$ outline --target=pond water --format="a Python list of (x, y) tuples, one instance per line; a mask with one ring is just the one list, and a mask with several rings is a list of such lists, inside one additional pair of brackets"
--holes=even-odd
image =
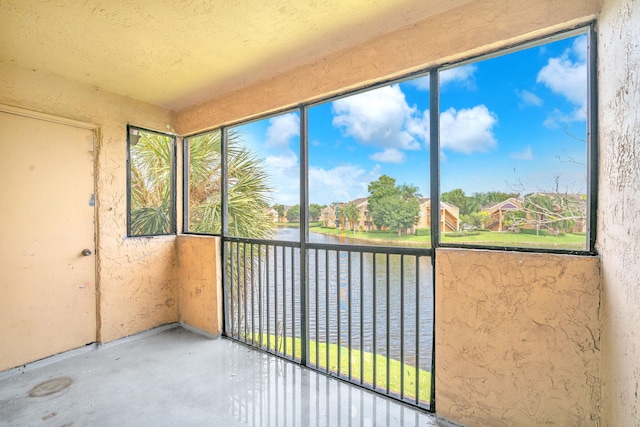
[[(309, 249), (308, 310), (309, 340), (327, 342), (366, 351), (388, 356), (414, 366), (417, 359), (421, 369), (430, 370), (433, 332), (433, 276), (430, 256), (405, 256), (378, 254), (367, 253), (340, 251), (328, 251)], [(269, 332), (273, 334), (276, 329), (288, 336), (300, 337), (300, 291), (297, 286), (300, 282), (300, 249), (280, 248), (275, 253), (272, 247), (269, 254), (269, 272), (264, 266), (261, 270), (262, 279), (262, 302), (264, 307), (269, 307), (269, 315), (256, 307), (253, 311), (254, 325), (258, 325), (260, 315), (263, 325), (269, 325)], [(345, 239), (311, 232), (308, 240), (313, 243), (346, 244)], [(297, 240), (299, 230), (294, 228), (278, 228), (275, 240)], [(247, 316), (252, 317), (250, 296)], [(419, 358), (415, 357), (417, 343)]]

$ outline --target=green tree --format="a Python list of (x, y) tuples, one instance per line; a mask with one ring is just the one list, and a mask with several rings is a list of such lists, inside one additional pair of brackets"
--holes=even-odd
[(462, 223), (467, 224), (475, 228), (482, 228), (489, 218), (489, 214), (486, 212), (473, 212), (466, 215), (460, 215), (460, 219)]
[(397, 186), (395, 184), (396, 180), (383, 174), (378, 180), (373, 182), (368, 186), (369, 192), (368, 202), (370, 215), (374, 223), (378, 227), (388, 227), (394, 231), (398, 231), (399, 237), (404, 229), (406, 230), (416, 223), (419, 218), (420, 209), (418, 199), (420, 196), (417, 192), (417, 187), (405, 184)]
[(326, 207), (325, 205), (321, 205), (313, 203), (312, 202), (309, 206), (308, 214), (310, 222), (311, 221), (318, 221), (319, 217), (321, 213), (322, 209)]
[[(257, 238), (267, 238), (272, 237), (275, 224), (268, 212), (271, 189), (268, 183), (268, 176), (260, 159), (245, 146), (239, 133), (231, 131), (228, 138), (228, 201), (227, 206), (229, 235)], [(221, 140), (219, 131), (188, 138), (189, 144), (189, 230), (197, 232), (219, 234), (221, 229)]]
[(399, 189), (395, 184), (396, 180), (386, 175), (382, 175), (378, 180), (371, 182), (368, 186), (369, 195), (368, 197), (369, 211), (371, 218), (376, 226), (379, 228), (387, 226), (384, 214), (383, 213), (384, 209), (380, 206), (382, 199), (392, 196), (399, 196)]
[(300, 206), (297, 204), (289, 208), (289, 209), (286, 214), (286, 217), (289, 222), (300, 222)]
[(368, 198), (369, 204), (374, 203), (378, 200), (390, 195), (398, 194), (398, 189), (396, 186), (396, 180), (386, 175), (382, 175), (375, 181), (371, 182), (368, 186), (369, 197)]
[(383, 225), (388, 227), (393, 231), (397, 231), (399, 236), (406, 230), (416, 223), (419, 216), (419, 203), (417, 199), (413, 198), (405, 200), (398, 195), (391, 195), (381, 199), (378, 203), (378, 214), (381, 218)]
[(441, 200), (456, 206), (460, 209), (460, 215), (467, 215), (471, 213), (475, 210), (472, 203), (469, 203), (469, 199), (461, 188), (457, 188), (448, 192), (443, 192), (441, 195)]
[(280, 220), (280, 218), (284, 217), (284, 205), (280, 204), (275, 204), (273, 205), (273, 209), (275, 209), (278, 214), (278, 220)]

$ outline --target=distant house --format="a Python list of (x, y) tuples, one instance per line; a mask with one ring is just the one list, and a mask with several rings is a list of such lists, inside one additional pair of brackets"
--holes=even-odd
[(336, 228), (336, 204), (331, 205), (327, 206), (321, 210), (318, 220), (321, 222), (323, 227)]
[(523, 204), (521, 200), (512, 197), (506, 200), (500, 202), (496, 202), (482, 207), (481, 212), (488, 213), (489, 218), (486, 224), (485, 222), (484, 228), (493, 231), (506, 231), (505, 221), (507, 212), (519, 211), (523, 209)]
[[(349, 203), (353, 203), (360, 210), (358, 220), (355, 226), (356, 230), (361, 230), (370, 231), (379, 229), (374, 223), (371, 217), (369, 210), (368, 198), (358, 198), (346, 203), (335, 203), (322, 209), (319, 216), (319, 220), (324, 227), (333, 227), (350, 229), (354, 228), (346, 216), (342, 217), (340, 214), (340, 209), (346, 209)], [(440, 202), (441, 210), (440, 214), (441, 218), (441, 230), (449, 232), (459, 230), (460, 223), (459, 216), (459, 208), (451, 204), (444, 202)], [(419, 200), (420, 204), (420, 216), (418, 222), (414, 228), (430, 228), (430, 199), (424, 198)]]
[(273, 220), (273, 222), (278, 222), (279, 216), (278, 212), (277, 210), (273, 208), (269, 208), (268, 210), (267, 208), (268, 213)]
[[(370, 231), (375, 229), (375, 227), (369, 213), (368, 204), (368, 198), (358, 198), (348, 203), (354, 203), (359, 210), (360, 211), (357, 224), (356, 225), (356, 229)], [(353, 229), (352, 225), (350, 229)]]
[[(440, 231), (449, 232), (459, 231), (460, 227), (459, 208), (452, 204), (441, 201), (440, 204)], [(431, 228), (431, 202), (430, 198), (422, 198), (420, 201), (420, 216), (415, 228)]]
[(278, 222), (285, 223), (289, 222), (288, 218), (287, 220), (287, 215), (288, 211), (294, 206), (288, 206), (284, 205), (283, 208), (283, 212), (282, 216), (279, 217)]

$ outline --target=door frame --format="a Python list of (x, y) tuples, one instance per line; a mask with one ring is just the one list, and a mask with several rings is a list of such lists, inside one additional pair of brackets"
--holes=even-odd
[(73, 127), (91, 131), (93, 135), (93, 157), (92, 161), (93, 177), (93, 193), (94, 197), (93, 216), (94, 221), (93, 230), (95, 246), (94, 267), (95, 308), (96, 320), (95, 342), (98, 343), (100, 338), (100, 325), (99, 321), (100, 317), (100, 286), (99, 273), (97, 268), (98, 264), (99, 250), (99, 232), (97, 185), (97, 177), (98, 173), (97, 166), (97, 152), (99, 148), (100, 140), (100, 127), (95, 124), (53, 115), (23, 108), (2, 104), (0, 102), (0, 112), (49, 122)]

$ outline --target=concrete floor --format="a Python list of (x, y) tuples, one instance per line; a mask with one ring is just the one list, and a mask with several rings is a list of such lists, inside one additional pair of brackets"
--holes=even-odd
[(434, 416), (291, 363), (226, 339), (210, 339), (179, 327), (148, 333), (95, 349), (91, 348), (15, 370), (0, 374), (0, 426), (226, 426), (443, 426), (448, 424), (436, 420)]

